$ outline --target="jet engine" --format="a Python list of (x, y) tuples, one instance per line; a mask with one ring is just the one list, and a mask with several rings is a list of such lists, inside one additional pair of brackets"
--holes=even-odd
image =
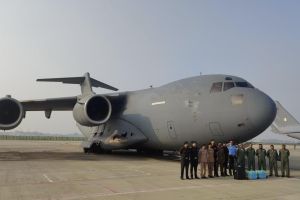
[(100, 95), (91, 95), (93, 96), (88, 96), (81, 99), (75, 104), (73, 111), (73, 116), (77, 123), (84, 126), (97, 126), (99, 125), (107, 122), (111, 116), (112, 110), (111, 102), (104, 96)]
[(5, 97), (0, 99), (0, 129), (3, 130), (9, 130), (14, 128), (18, 126), (21, 122), (24, 116), (24, 110), (22, 104), (18, 101), (14, 99), (9, 97)]

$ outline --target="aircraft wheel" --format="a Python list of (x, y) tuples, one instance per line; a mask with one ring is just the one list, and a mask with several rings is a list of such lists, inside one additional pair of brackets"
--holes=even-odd
[(83, 148), (83, 152), (86, 154), (90, 152), (90, 148)]

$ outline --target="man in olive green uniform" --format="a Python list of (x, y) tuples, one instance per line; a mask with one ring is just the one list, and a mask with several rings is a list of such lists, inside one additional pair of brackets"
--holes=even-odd
[(244, 148), (243, 144), (241, 144), (238, 146), (237, 155), (237, 165), (243, 166), (241, 167), (244, 168), (245, 168), (245, 158), (246, 152)]
[(247, 149), (246, 153), (248, 162), (248, 170), (251, 171), (255, 171), (255, 149), (254, 149), (252, 144), (249, 145), (251, 146)]
[(286, 149), (286, 147), (283, 143), (282, 148), (282, 150), (281, 148), (279, 152), (279, 156), (281, 163), (281, 172), (283, 178), (286, 174), (286, 177), (290, 177), (289, 160), (290, 153), (288, 149)]
[(261, 144), (259, 144), (259, 149), (256, 150), (256, 155), (258, 158), (258, 170), (266, 170), (266, 151), (267, 150), (263, 149), (263, 145)]
[(273, 170), (274, 170), (276, 178), (277, 176), (278, 178), (278, 168), (277, 166), (278, 154), (276, 149), (274, 149), (274, 145), (270, 145), (270, 149), (267, 152), (267, 156), (269, 160), (269, 166), (270, 172), (269, 176), (273, 176)]

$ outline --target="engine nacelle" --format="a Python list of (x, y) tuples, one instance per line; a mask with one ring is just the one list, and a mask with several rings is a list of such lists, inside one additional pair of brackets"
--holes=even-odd
[(111, 103), (110, 102), (105, 96), (99, 95), (93, 95), (91, 96), (85, 97), (79, 100), (74, 107), (73, 112), (73, 116), (77, 123), (84, 126), (97, 126), (102, 124), (108, 121), (111, 115), (112, 109)]
[(18, 101), (14, 99), (9, 97), (5, 97), (0, 99), (0, 129), (3, 130), (9, 130), (14, 128), (18, 126), (21, 122), (24, 116), (24, 110), (22, 104)]

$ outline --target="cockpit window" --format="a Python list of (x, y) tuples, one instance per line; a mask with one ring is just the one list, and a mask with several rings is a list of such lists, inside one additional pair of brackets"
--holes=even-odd
[(215, 84), (214, 82), (211, 88), (210, 93), (213, 93), (222, 92), (222, 82), (216, 82)]
[(251, 88), (255, 88), (249, 83), (247, 82), (235, 82), (237, 88), (238, 87)]
[(234, 83), (232, 82), (224, 82), (224, 86), (223, 91), (225, 91), (230, 89), (234, 87)]

